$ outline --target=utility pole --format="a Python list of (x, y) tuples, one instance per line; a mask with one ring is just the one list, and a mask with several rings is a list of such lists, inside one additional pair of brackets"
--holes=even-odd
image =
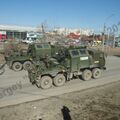
[(115, 46), (115, 32), (114, 34), (113, 45), (112, 47), (114, 48)]
[(45, 27), (43, 23), (41, 26), (42, 29), (43, 39), (42, 43), (43, 42), (47, 42), (47, 41), (46, 38), (47, 40), (45, 32)]
[(108, 20), (116, 14), (112, 14), (106, 18), (104, 23), (103, 32), (103, 37), (102, 35), (103, 39), (102, 50), (104, 51), (105, 38), (106, 29), (106, 25), (105, 24), (107, 20)]
[(95, 42), (94, 37), (95, 35), (93, 31), (93, 39), (92, 37), (93, 41), (92, 39), (92, 45), (94, 45), (94, 40)]
[(105, 35), (106, 29), (105, 31), (106, 27), (104, 22), (103, 32), (102, 37), (103, 37), (103, 41), (102, 44), (103, 42), (102, 47), (103, 52), (104, 50), (105, 39)]

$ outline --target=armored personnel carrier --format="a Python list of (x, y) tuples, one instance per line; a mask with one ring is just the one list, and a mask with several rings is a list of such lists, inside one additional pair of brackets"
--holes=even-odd
[(68, 81), (70, 80), (74, 77), (82, 77), (83, 80), (91, 80), (89, 79), (94, 78), (96, 79), (100, 77), (102, 72), (102, 70), (104, 70), (106, 69), (105, 64), (105, 56), (103, 52), (99, 50), (89, 49), (83, 46), (75, 47), (67, 47), (69, 48), (61, 47), (57, 47), (57, 50), (55, 46), (48, 48), (50, 50), (46, 51), (45, 52), (44, 48), (42, 53), (45, 55), (39, 59), (35, 59), (35, 62), (34, 60), (32, 66), (29, 70), (28, 68), (28, 75), (31, 83), (37, 85), (37, 87), (40, 87), (44, 89), (50, 88), (53, 85), (57, 86), (61, 86), (65, 84), (67, 80)]

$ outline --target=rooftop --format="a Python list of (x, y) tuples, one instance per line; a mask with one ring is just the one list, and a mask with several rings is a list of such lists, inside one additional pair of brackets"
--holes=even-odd
[(37, 31), (37, 28), (35, 27), (24, 26), (12, 25), (0, 25), (0, 30), (4, 30), (2, 31), (9, 30), (18, 31), (25, 32), (23, 31), (32, 32), (30, 31), (35, 32)]

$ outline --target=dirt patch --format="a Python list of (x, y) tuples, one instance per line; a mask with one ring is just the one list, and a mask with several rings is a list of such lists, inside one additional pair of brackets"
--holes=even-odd
[(105, 51), (104, 49), (105, 53), (107, 53), (109, 55), (120, 55), (120, 47), (115, 48), (109, 47), (105, 47)]
[(14, 106), (7, 107), (3, 108), (0, 109), (0, 120), (46, 120), (120, 120), (120, 82), (116, 82), (105, 86), (94, 88), (82, 91), (66, 94), (60, 96), (52, 97), (48, 99), (40, 100), (33, 102), (26, 103)]
[(103, 51), (108, 55), (111, 56), (116, 55), (120, 55), (120, 47), (116, 47), (114, 48), (110, 46), (105, 46), (104, 48), (101, 46), (97, 47), (92, 47), (92, 48)]

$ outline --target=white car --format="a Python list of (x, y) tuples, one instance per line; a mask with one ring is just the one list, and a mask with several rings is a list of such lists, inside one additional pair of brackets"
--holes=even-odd
[(27, 39), (29, 40), (22, 40), (23, 44), (24, 43), (30, 44), (35, 42), (37, 40), (31, 40)]

